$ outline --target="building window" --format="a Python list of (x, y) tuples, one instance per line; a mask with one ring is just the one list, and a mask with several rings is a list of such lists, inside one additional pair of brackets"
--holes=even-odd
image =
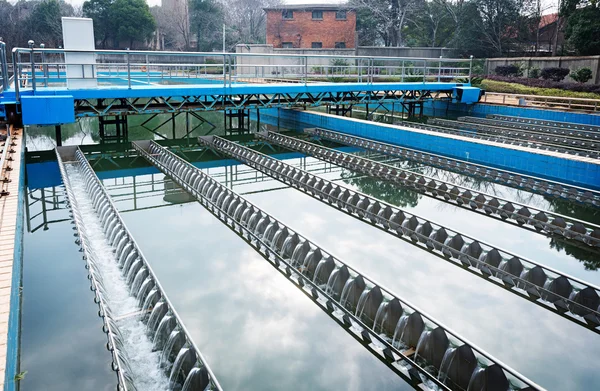
[(283, 10), (282, 13), (282, 18), (285, 19), (293, 19), (293, 11), (291, 10)]
[(345, 49), (346, 47), (346, 43), (344, 42), (336, 42), (335, 44), (335, 48), (338, 49)]
[(282, 48), (289, 49), (289, 48), (293, 48), (293, 43), (291, 42), (282, 42)]
[(323, 11), (312, 11), (312, 19), (315, 20), (322, 20), (323, 18)]
[(318, 49), (322, 48), (322, 42), (312, 42), (311, 48), (312, 47), (314, 49)]
[(336, 12), (336, 20), (346, 20), (346, 10), (339, 10), (337, 11)]

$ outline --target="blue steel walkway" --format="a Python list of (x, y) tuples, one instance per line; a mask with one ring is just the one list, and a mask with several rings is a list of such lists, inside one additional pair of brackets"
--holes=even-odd
[(77, 117), (169, 113), (220, 110), (242, 110), (280, 107), (334, 105), (382, 105), (386, 103), (417, 104), (436, 99), (465, 103), (476, 103), (480, 97), (480, 89), (469, 86), (471, 67), (469, 59), (433, 59), (344, 56), (340, 57), (296, 55), (252, 55), (236, 53), (190, 53), (111, 51), (67, 51), (60, 49), (13, 49), (12, 77), (4, 63), (0, 75), (0, 117), (22, 116), (24, 125), (57, 125), (74, 122)]

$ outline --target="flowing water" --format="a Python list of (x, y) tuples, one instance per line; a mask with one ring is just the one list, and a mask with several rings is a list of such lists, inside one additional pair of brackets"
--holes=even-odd
[(152, 342), (146, 334), (146, 327), (137, 316), (138, 310), (136, 299), (129, 294), (129, 287), (123, 277), (120, 270), (112, 248), (107, 242), (99, 220), (86, 190), (84, 180), (77, 166), (67, 165), (66, 169), (68, 174), (74, 195), (77, 200), (83, 223), (85, 225), (91, 246), (91, 250), (97, 257), (97, 263), (107, 295), (107, 303), (113, 314), (114, 318), (118, 319), (117, 324), (124, 338), (124, 348), (128, 355), (133, 376), (137, 389), (152, 391), (168, 390), (168, 381), (160, 369), (158, 363), (159, 353), (152, 350)]

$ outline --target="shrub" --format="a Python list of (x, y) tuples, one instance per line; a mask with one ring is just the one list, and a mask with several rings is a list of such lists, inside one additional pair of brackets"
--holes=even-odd
[(574, 80), (579, 83), (585, 83), (591, 79), (592, 77), (592, 70), (588, 68), (580, 68), (570, 74), (570, 77)]
[(511, 64), (509, 65), (501, 66), (497, 66), (495, 69), (495, 73), (500, 76), (511, 77), (518, 77), (522, 75), (522, 72), (521, 67), (515, 64)]
[(569, 68), (550, 67), (542, 69), (541, 73), (541, 77), (545, 80), (551, 80), (556, 82), (560, 82), (561, 81), (569, 74)]
[(528, 77), (534, 79), (539, 79), (541, 75), (541, 71), (540, 69), (536, 67), (533, 67), (529, 69), (528, 73)]
[(345, 59), (339, 58), (335, 58), (330, 60), (330, 64), (332, 67), (332, 72), (338, 73), (342, 73), (349, 65), (348, 61)]
[(550, 80), (521, 78), (514, 78), (495, 76), (488, 76), (482, 83), (481, 87), (490, 92), (497, 92), (521, 94), (559, 96), (598, 99), (600, 98), (600, 85), (559, 82), (555, 82)]

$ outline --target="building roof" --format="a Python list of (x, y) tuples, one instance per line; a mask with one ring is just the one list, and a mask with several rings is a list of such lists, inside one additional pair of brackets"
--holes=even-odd
[(282, 5), (262, 8), (266, 11), (279, 10), (292, 10), (307, 11), (318, 10), (327, 11), (346, 10), (350, 10), (354, 8), (347, 4), (290, 4), (288, 5), (284, 4), (280, 4)]
[(553, 14), (542, 15), (540, 19), (539, 27), (540, 29), (545, 27), (553, 23), (557, 22), (558, 18), (558, 13), (551, 13)]

